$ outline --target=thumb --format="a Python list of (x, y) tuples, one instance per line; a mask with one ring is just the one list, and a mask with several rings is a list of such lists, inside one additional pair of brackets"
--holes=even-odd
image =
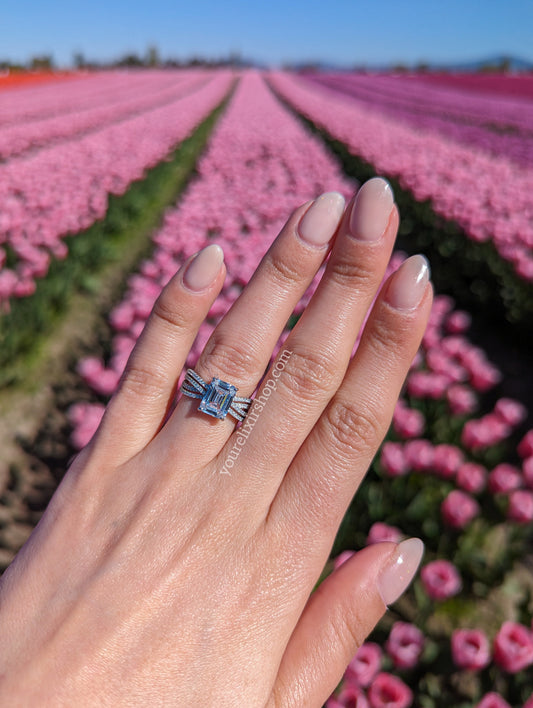
[(309, 599), (289, 641), (281, 663), (269, 708), (279, 707), (322, 706), (339, 682), (349, 662), (386, 610), (387, 606), (397, 600), (411, 582), (422, 558), (424, 547), (420, 539), (412, 538), (397, 544), (386, 542), (374, 544), (355, 554), (324, 580)]

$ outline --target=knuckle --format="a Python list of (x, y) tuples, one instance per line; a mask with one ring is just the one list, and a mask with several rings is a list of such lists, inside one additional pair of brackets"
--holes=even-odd
[(331, 262), (329, 276), (332, 280), (341, 286), (353, 288), (354, 284), (362, 286), (370, 287), (374, 285), (376, 278), (375, 265), (360, 258), (355, 258), (351, 257), (347, 254), (338, 254), (340, 255)]
[(380, 308), (378, 315), (372, 323), (371, 338), (372, 347), (379, 357), (384, 358), (389, 361), (391, 357), (405, 350), (406, 343), (410, 341), (412, 329), (409, 322), (402, 322), (389, 313)]
[(337, 389), (339, 373), (332, 360), (325, 354), (315, 352), (303, 354), (297, 352), (293, 352), (284, 370), (283, 375), (279, 380), (295, 396), (302, 400), (309, 400), (313, 401), (322, 399), (326, 396), (331, 397)]
[(189, 329), (191, 325), (191, 320), (190, 315), (176, 307), (175, 301), (166, 289), (156, 301), (153, 308), (153, 316), (174, 328), (181, 330)]
[(252, 349), (244, 350), (239, 346), (234, 344), (225, 337), (217, 335), (216, 330), (201, 356), (199, 363), (202, 369), (207, 371), (212, 375), (224, 375), (231, 381), (244, 381), (252, 378), (257, 381), (264, 373), (265, 364), (253, 353)]
[(369, 453), (373, 454), (379, 444), (382, 434), (382, 427), (378, 418), (368, 409), (364, 412), (354, 406), (350, 401), (338, 401), (326, 409), (325, 420), (329, 434), (333, 437), (337, 446), (351, 453), (365, 454)]
[(303, 278), (297, 263), (290, 262), (285, 253), (285, 255), (281, 252), (274, 250), (266, 262), (266, 266), (269, 272), (269, 275), (279, 284), (283, 286), (292, 284), (298, 282)]
[(169, 383), (166, 376), (162, 372), (155, 369), (147, 369), (134, 363), (127, 365), (120, 386), (121, 393), (125, 392), (133, 397), (134, 400), (139, 400), (139, 397), (154, 399), (161, 397), (168, 388)]

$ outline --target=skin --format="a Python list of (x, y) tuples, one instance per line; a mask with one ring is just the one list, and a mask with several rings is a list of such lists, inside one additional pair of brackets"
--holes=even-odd
[[(311, 594), (328, 556), (339, 524), (389, 425), (404, 378), (421, 339), (431, 307), (432, 289), (428, 283), (418, 306), (402, 311), (387, 302), (388, 282), (374, 304), (357, 354), (350, 360), (355, 339), (383, 277), (400, 220), (394, 205), (383, 236), (368, 244), (348, 234), (350, 202), (336, 231), (324, 279), (284, 346), (292, 353), (229, 475), (219, 474), (236, 439), (234, 419), (220, 421), (197, 412), (198, 402), (182, 396), (169, 416), (176, 384), (197, 331), (224, 282), (225, 266), (206, 290), (193, 293), (183, 282), (187, 262), (163, 290), (95, 436), (70, 467), (35, 532), (3, 576), (0, 586), (0, 704), (14, 706), (217, 706), (320, 707), (339, 681), (349, 660), (386, 609), (379, 590), (379, 574), (394, 561), (397, 544), (381, 543), (358, 552)], [(195, 369), (206, 381), (215, 375), (238, 386), (240, 396), (250, 396), (260, 382), (283, 326), (330, 249), (309, 246), (298, 236), (298, 225), (309, 203), (294, 211), (241, 296), (215, 330)]]

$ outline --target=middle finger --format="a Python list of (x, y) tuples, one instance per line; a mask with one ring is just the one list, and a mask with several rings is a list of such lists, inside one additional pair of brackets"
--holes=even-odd
[[(360, 329), (384, 276), (397, 233), (399, 218), (390, 186), (382, 178), (373, 178), (362, 186), (351, 209), (347, 210), (322, 280), (305, 311), (285, 343), (285, 353), (270, 370), (243, 425), (230, 439), (221, 454), (226, 466), (231, 465), (232, 470), (238, 466), (254, 477), (254, 484), (249, 485), (257, 504), (257, 485), (262, 484), (267, 505), (277, 489), (287, 467), (342, 382)], [(228, 462), (238, 457), (238, 464)]]

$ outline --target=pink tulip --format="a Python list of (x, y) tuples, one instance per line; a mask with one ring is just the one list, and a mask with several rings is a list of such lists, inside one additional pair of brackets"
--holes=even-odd
[(524, 460), (522, 467), (522, 472), (523, 478), (525, 483), (528, 487), (533, 489), (533, 455)]
[(428, 440), (422, 439), (407, 441), (404, 446), (404, 451), (408, 466), (415, 471), (425, 471), (430, 470), (434, 467), (435, 449), (432, 443)]
[(452, 334), (459, 334), (468, 330), (471, 324), (471, 316), (466, 312), (457, 310), (449, 315), (446, 321), (446, 330)]
[(429, 597), (435, 600), (443, 600), (458, 594), (462, 586), (461, 578), (455, 566), (447, 560), (436, 560), (424, 566), (421, 571), (421, 579), (425, 590)]
[(510, 704), (499, 694), (495, 692), (490, 692), (485, 695), (475, 708), (511, 708)]
[(533, 492), (526, 490), (514, 490), (509, 496), (509, 504), (507, 512), (507, 518), (512, 521), (523, 524), (530, 524), (533, 520)]
[(380, 542), (388, 542), (399, 543), (403, 536), (401, 530), (397, 528), (381, 522), (375, 522), (370, 528), (367, 540), (368, 545)]
[(382, 654), (381, 648), (376, 644), (372, 642), (365, 642), (359, 649), (347, 668), (344, 677), (347, 682), (363, 687), (367, 687), (372, 681), (381, 668)]
[(338, 555), (334, 560), (334, 568), (335, 570), (345, 563), (347, 560), (355, 554), (355, 552), (350, 550), (345, 550)]
[(527, 416), (527, 409), (520, 402), (507, 398), (502, 398), (497, 401), (493, 411), (509, 426), (514, 427), (523, 421)]
[(486, 667), (490, 662), (490, 647), (488, 639), (483, 631), (476, 629), (471, 630), (465, 629), (457, 629), (452, 634), (451, 643), (452, 655), (454, 663), (461, 669), (474, 670), (479, 670)]
[(458, 448), (452, 445), (445, 444), (441, 444), (434, 447), (434, 468), (439, 475), (446, 479), (454, 478), (456, 472), (464, 459), (462, 451)]
[(489, 475), (488, 480), (488, 489), (492, 494), (506, 493), (510, 492), (520, 487), (522, 482), (522, 478), (519, 470), (510, 464), (502, 463), (494, 468)]
[(514, 674), (532, 665), (533, 663), (533, 634), (529, 629), (522, 625), (511, 621), (506, 621), (502, 626), (496, 636), (494, 642), (494, 661), (503, 669), (509, 673)]
[(384, 671), (376, 676), (371, 685), (368, 692), (368, 697), (372, 708), (408, 708), (412, 705), (413, 696), (412, 692), (406, 684), (397, 677)]
[(342, 688), (337, 698), (338, 705), (344, 708), (368, 708), (369, 704), (366, 696), (363, 690), (356, 685), (349, 684), (342, 687)]
[(525, 458), (533, 456), (533, 429), (528, 431), (520, 442), (517, 448), (518, 454), (523, 458)]
[(479, 515), (480, 509), (479, 505), (471, 496), (460, 490), (452, 490), (441, 504), (441, 513), (445, 523), (454, 528), (458, 529), (462, 529), (476, 517)]
[(414, 625), (403, 622), (395, 622), (390, 632), (386, 645), (387, 654), (393, 659), (394, 665), (398, 668), (414, 668), (418, 663), (424, 647), (424, 636), (420, 630)]
[(403, 450), (403, 447), (401, 443), (387, 442), (382, 445), (380, 460), (382, 467), (388, 476), (393, 477), (405, 475), (409, 469)]
[(402, 405), (397, 405), (393, 417), (393, 427), (397, 434), (405, 438), (411, 438), (418, 437), (423, 433), (425, 425), (425, 420), (423, 414), (417, 410), (408, 408)]
[(478, 403), (477, 398), (473, 391), (466, 386), (459, 384), (455, 384), (447, 388), (446, 395), (450, 409), (453, 415), (466, 415), (470, 414), (476, 410)]
[(456, 481), (457, 485), (467, 492), (475, 494), (480, 493), (486, 485), (487, 471), (483, 466), (475, 463), (468, 462), (461, 464), (457, 471), (456, 476)]

